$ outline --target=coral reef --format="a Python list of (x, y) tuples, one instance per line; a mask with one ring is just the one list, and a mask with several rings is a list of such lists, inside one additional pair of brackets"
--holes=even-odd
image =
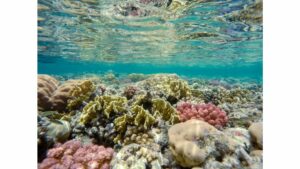
[(109, 164), (112, 158), (114, 152), (113, 149), (91, 144), (87, 145), (82, 145), (81, 141), (71, 140), (63, 144), (56, 144), (54, 148), (50, 149), (47, 154), (47, 158), (42, 161), (38, 166), (39, 169), (62, 168), (84, 168), (99, 169), (97, 168), (105, 169), (109, 169)]
[[(263, 160), (262, 151), (262, 85), (250, 83), (242, 83), (232, 80), (211, 80), (191, 79), (187, 82), (174, 75), (161, 74), (139, 77), (134, 80), (129, 80), (129, 76), (116, 75), (104, 78), (105, 86), (97, 75), (93, 81), (85, 76), (78, 78), (72, 76), (75, 80), (69, 80), (65, 77), (59, 77), (61, 82), (50, 76), (43, 75), (39, 76), (38, 153), (39, 168), (112, 168), (116, 169), (137, 168), (152, 168), (156, 169), (165, 168), (179, 169), (184, 168), (195, 168), (211, 169), (228, 168), (261, 169)], [(108, 153), (101, 152), (108, 150), (103, 147), (113, 147), (117, 153), (113, 157), (111, 148)], [(102, 156), (107, 153), (107, 159)]]
[(260, 161), (254, 161), (251, 157), (247, 152), (247, 148), (243, 140), (247, 138), (240, 138), (244, 136), (243, 132), (229, 132), (230, 134), (223, 133), (215, 128), (209, 124), (203, 121), (193, 119), (183, 123), (179, 123), (171, 127), (168, 132), (170, 149), (174, 157), (179, 164), (184, 167), (192, 167), (215, 168), (252, 168), (253, 165), (260, 165), (255, 163), (260, 163)]
[(210, 103), (208, 104), (193, 104), (186, 102), (182, 102), (178, 104), (177, 109), (180, 113), (180, 119), (182, 122), (185, 121), (192, 119), (196, 119), (208, 122), (210, 124), (218, 128), (224, 127), (226, 124), (228, 120), (228, 118), (225, 112), (216, 106)]
[(52, 95), (59, 85), (59, 82), (55, 78), (48, 75), (38, 75), (38, 109), (41, 110), (45, 111), (47, 110), (51, 110), (52, 107), (51, 98)]
[(89, 102), (83, 109), (82, 115), (81, 115), (80, 119), (80, 123), (85, 124), (86, 124), (92, 120), (92, 119), (96, 118), (98, 114), (102, 112), (103, 113), (105, 118), (110, 118), (110, 116), (114, 113), (119, 113), (124, 112), (126, 111), (125, 106), (126, 101), (127, 103), (127, 99), (123, 97), (113, 96), (96, 96), (94, 100)]

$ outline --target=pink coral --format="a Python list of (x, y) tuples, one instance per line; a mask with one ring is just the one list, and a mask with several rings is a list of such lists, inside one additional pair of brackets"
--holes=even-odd
[(45, 159), (39, 164), (38, 169), (95, 169), (108, 169), (110, 161), (112, 158), (114, 152), (112, 148), (105, 148), (105, 147), (92, 144), (87, 145), (83, 145), (80, 141), (75, 140), (71, 140), (63, 144), (56, 144), (54, 148), (53, 148), (48, 151), (47, 158)]
[(182, 102), (177, 105), (177, 109), (180, 113), (180, 120), (183, 122), (192, 119), (196, 119), (208, 122), (210, 124), (218, 128), (225, 126), (228, 120), (228, 118), (225, 112), (213, 104), (212, 103), (204, 104), (193, 104), (186, 102)]

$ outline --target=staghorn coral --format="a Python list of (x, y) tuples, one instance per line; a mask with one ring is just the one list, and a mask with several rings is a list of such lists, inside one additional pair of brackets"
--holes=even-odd
[(208, 122), (210, 124), (218, 128), (225, 126), (228, 120), (228, 118), (225, 112), (216, 106), (210, 103), (208, 104), (193, 104), (186, 102), (181, 102), (181, 103), (177, 105), (177, 109), (180, 113), (180, 119), (182, 122), (185, 121), (192, 119), (196, 119)]
[(81, 83), (75, 86), (70, 92), (70, 97), (71, 97), (68, 101), (67, 109), (69, 110), (73, 110), (79, 107), (83, 102), (88, 100), (95, 91), (95, 87), (92, 81), (88, 80), (86, 80)]
[(179, 122), (179, 114), (175, 108), (171, 106), (171, 104), (161, 99), (153, 99), (152, 102), (152, 110), (154, 113), (154, 117), (162, 117), (163, 120), (168, 121), (169, 121), (172, 125), (178, 122)]
[(92, 144), (84, 145), (79, 141), (75, 140), (71, 140), (63, 144), (56, 144), (54, 148), (50, 149), (47, 154), (47, 158), (42, 161), (38, 166), (38, 169), (62, 168), (82, 168), (99, 169), (97, 168), (105, 169), (109, 169), (109, 164), (113, 156), (114, 151), (110, 148), (106, 148), (102, 146), (94, 145)]
[(249, 138), (249, 133), (245, 130), (238, 129), (234, 131), (228, 131), (228, 133), (224, 133), (218, 130), (209, 124), (203, 121), (193, 119), (183, 123), (179, 123), (171, 127), (168, 131), (170, 149), (174, 157), (179, 164), (184, 167), (193, 167), (214, 168), (251, 168), (254, 164), (260, 163), (259, 161), (255, 161), (247, 152), (247, 147), (246, 145), (248, 141), (247, 138)]
[(82, 124), (86, 124), (92, 120), (93, 119), (97, 117), (98, 113), (104, 113), (102, 114), (106, 117), (104, 118), (110, 118), (110, 116), (114, 113), (126, 112), (125, 104), (127, 103), (127, 99), (123, 97), (115, 96), (96, 96), (94, 100), (89, 102), (83, 109), (82, 115), (81, 115), (80, 119), (80, 123)]
[(38, 109), (44, 111), (51, 110), (52, 106), (51, 97), (52, 95), (59, 85), (59, 82), (55, 78), (48, 75), (38, 75)]

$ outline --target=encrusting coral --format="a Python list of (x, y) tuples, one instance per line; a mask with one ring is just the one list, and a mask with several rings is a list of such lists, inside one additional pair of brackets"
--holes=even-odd
[(47, 154), (47, 158), (42, 161), (38, 166), (38, 169), (47, 169), (58, 168), (63, 169), (61, 168), (82, 169), (86, 168), (93, 169), (110, 169), (109, 164), (112, 158), (114, 153), (113, 149), (91, 144), (86, 145), (82, 145), (80, 141), (75, 140), (71, 140), (63, 144), (56, 144), (54, 148), (50, 149)]
[(80, 119), (80, 123), (82, 124), (86, 124), (92, 120), (92, 119), (96, 118), (99, 113), (103, 113), (105, 118), (111, 118), (109, 117), (113, 115), (113, 113), (121, 113), (126, 111), (125, 104), (127, 103), (127, 99), (125, 97), (113, 96), (96, 96), (94, 100), (89, 102), (83, 109), (82, 115), (81, 115)]
[(181, 103), (177, 105), (177, 109), (180, 113), (180, 120), (182, 121), (186, 121), (192, 119), (196, 119), (208, 122), (210, 124), (218, 128), (224, 127), (226, 124), (228, 120), (228, 118), (225, 112), (216, 106), (210, 103), (208, 104), (193, 104), (186, 102), (181, 102)]
[[(246, 143), (242, 140), (246, 140), (248, 143), (247, 139), (240, 139), (245, 135), (240, 133), (241, 131), (229, 132), (230, 134), (223, 133), (215, 128), (209, 124), (203, 121), (193, 119), (182, 123), (179, 123), (171, 127), (168, 131), (170, 149), (174, 157), (179, 164), (184, 167), (192, 167), (215, 168), (221, 168), (225, 167), (230, 168), (251, 168), (257, 161), (253, 160), (247, 152), (247, 148)], [(236, 133), (234, 135), (231, 133)]]

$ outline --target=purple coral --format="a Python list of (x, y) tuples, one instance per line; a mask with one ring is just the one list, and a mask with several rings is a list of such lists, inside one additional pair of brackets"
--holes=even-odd
[(38, 166), (38, 169), (95, 169), (109, 169), (109, 164), (113, 156), (114, 152), (112, 148), (105, 148), (104, 146), (100, 146), (92, 144), (84, 145), (79, 141), (75, 140), (71, 140), (63, 144), (56, 144), (53, 148), (49, 150), (47, 154), (47, 158), (42, 161)]
[(184, 122), (185, 121), (192, 119), (196, 119), (208, 122), (210, 124), (218, 128), (225, 126), (228, 120), (228, 118), (225, 112), (213, 104), (212, 103), (204, 104), (193, 104), (186, 102), (181, 102), (181, 103), (177, 105), (177, 109), (180, 113), (180, 121)]

